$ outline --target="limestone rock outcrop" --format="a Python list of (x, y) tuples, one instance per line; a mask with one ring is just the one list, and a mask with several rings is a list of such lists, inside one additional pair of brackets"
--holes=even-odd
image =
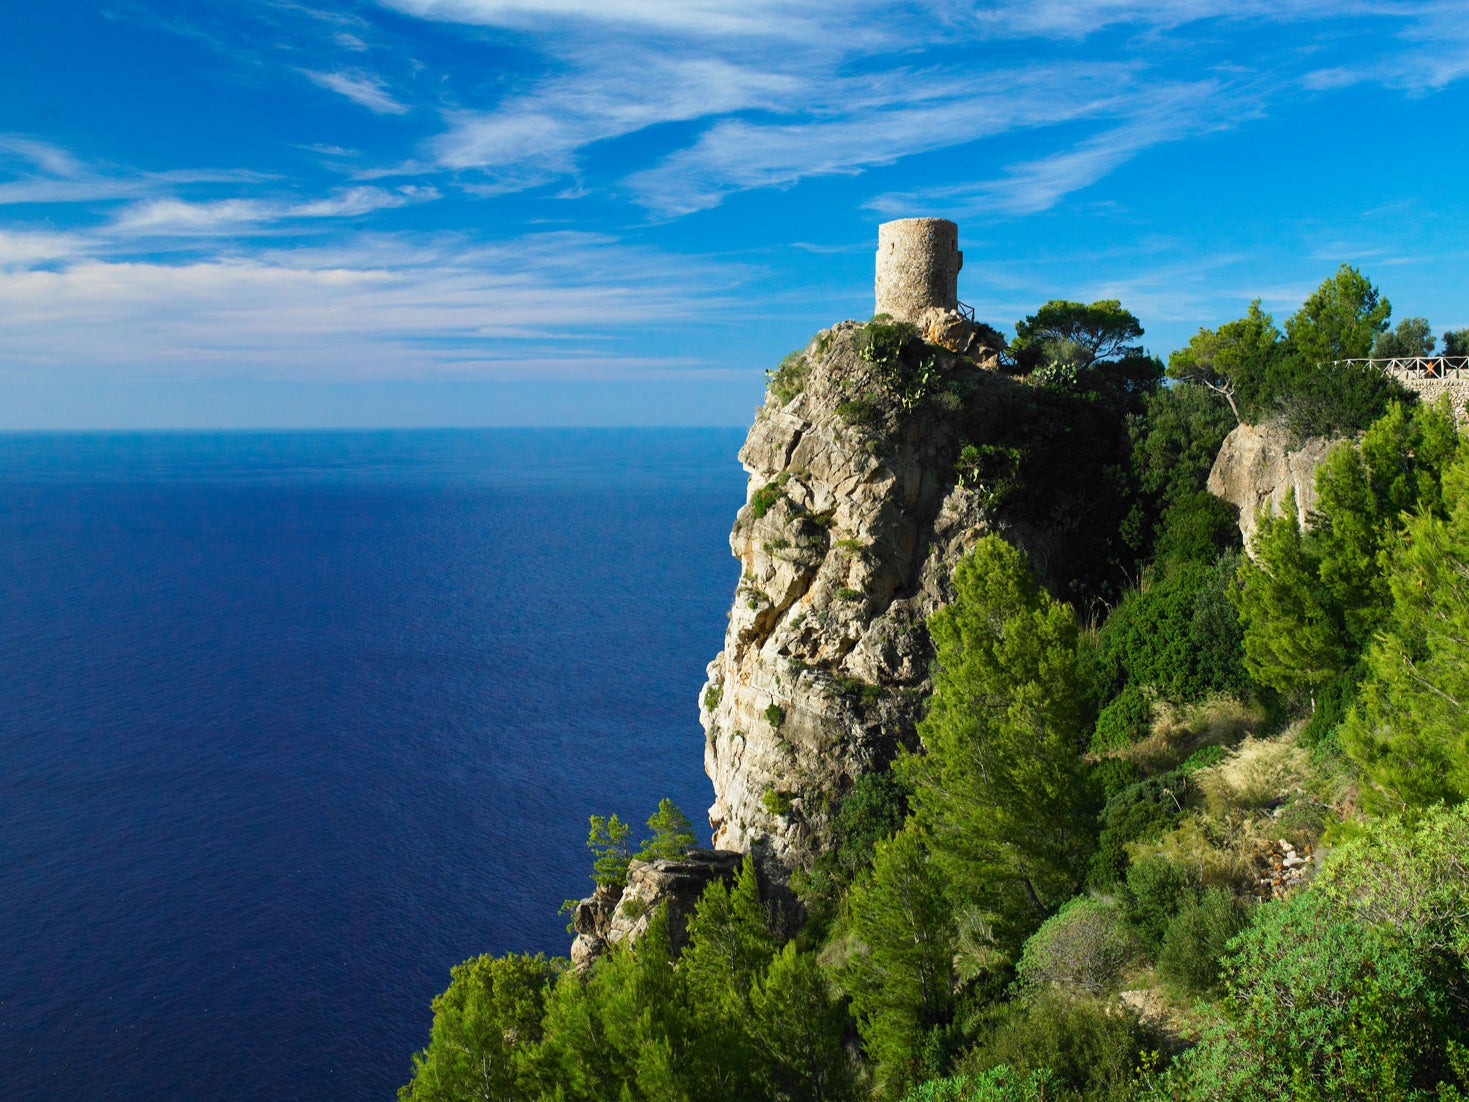
[(997, 370), (1000, 366), (1000, 351), (1005, 345), (1004, 338), (990, 326), (970, 320), (954, 310), (930, 306), (920, 314), (916, 322), (920, 334), (926, 341), (954, 353), (969, 356), (986, 369)]
[(709, 814), (717, 847), (753, 851), (775, 884), (830, 844), (833, 812), (861, 774), (883, 768), (901, 745), (914, 745), (916, 722), (926, 693), (931, 650), (924, 619), (951, 596), (952, 569), (980, 535), (997, 528), (981, 486), (960, 484), (955, 460), (964, 442), (991, 439), (1026, 386), (992, 370), (993, 351), (974, 326), (963, 346), (978, 355), (953, 355), (931, 344), (901, 381), (875, 357), (861, 325), (847, 321), (819, 333), (804, 352), (801, 389), (782, 404), (775, 384), (738, 454), (749, 475), (748, 497), (731, 533), (731, 549), (743, 566), (722, 652), (710, 663), (701, 702), (706, 768), (717, 796)]
[(626, 884), (620, 888), (598, 887), (592, 896), (582, 900), (573, 911), (572, 925), (577, 935), (570, 952), (572, 963), (583, 971), (611, 944), (625, 941), (632, 945), (643, 935), (652, 916), (663, 906), (667, 909), (670, 937), (676, 950), (684, 943), (687, 922), (700, 895), (713, 881), (731, 879), (740, 867), (744, 855), (738, 852), (692, 848), (681, 859), (633, 860), (629, 866)]
[(1239, 508), (1239, 525), (1247, 549), (1253, 540), (1258, 512), (1264, 508), (1279, 514), (1289, 491), (1294, 490), (1298, 518), (1303, 527), (1316, 501), (1315, 471), (1336, 441), (1318, 437), (1295, 443), (1286, 429), (1277, 426), (1240, 424), (1226, 437), (1209, 475), (1207, 490)]

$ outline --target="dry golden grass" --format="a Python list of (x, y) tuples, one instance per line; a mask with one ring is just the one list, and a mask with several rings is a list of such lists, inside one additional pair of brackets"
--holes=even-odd
[(1193, 778), (1203, 796), (1210, 811), (1215, 817), (1272, 809), (1281, 804), (1293, 794), (1307, 791), (1314, 778), (1309, 752), (1298, 744), (1296, 729), (1292, 728), (1279, 737), (1268, 739), (1247, 737), (1218, 764), (1198, 771)]
[(1150, 736), (1121, 753), (1149, 773), (1163, 772), (1180, 764), (1200, 748), (1211, 745), (1229, 747), (1262, 728), (1267, 720), (1262, 708), (1248, 705), (1232, 697), (1219, 697), (1191, 705), (1179, 705), (1163, 702), (1154, 703)]

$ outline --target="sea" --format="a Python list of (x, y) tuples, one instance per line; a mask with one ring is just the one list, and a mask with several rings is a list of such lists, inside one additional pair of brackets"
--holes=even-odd
[(738, 571), (727, 536), (745, 491), (736, 430), (512, 430), (0, 434), (0, 1098), (31, 1101), (392, 1100), (429, 1036), (432, 997), (448, 985), (452, 965), (481, 953), (568, 952), (562, 901), (590, 891), (587, 816), (614, 812), (640, 827), (662, 797), (674, 799), (708, 842), (698, 691), (721, 644)]

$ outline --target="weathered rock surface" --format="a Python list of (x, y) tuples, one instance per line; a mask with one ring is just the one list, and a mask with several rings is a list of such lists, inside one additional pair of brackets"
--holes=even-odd
[(985, 368), (994, 370), (1000, 367), (1000, 351), (1004, 346), (1004, 338), (990, 326), (970, 320), (954, 310), (930, 306), (920, 314), (917, 323), (920, 334), (928, 342), (954, 353), (969, 356)]
[(667, 906), (670, 936), (676, 950), (684, 943), (687, 922), (700, 895), (713, 881), (733, 878), (744, 857), (739, 852), (692, 848), (681, 859), (633, 860), (629, 865), (627, 883), (619, 890), (599, 886), (592, 896), (582, 900), (574, 910), (572, 924), (577, 934), (570, 953), (573, 964), (583, 971), (611, 944), (622, 942), (635, 943), (647, 929), (648, 923), (661, 906)]
[(1258, 514), (1263, 508), (1279, 514), (1289, 490), (1294, 490), (1298, 517), (1303, 527), (1316, 501), (1315, 471), (1337, 440), (1313, 438), (1294, 445), (1287, 431), (1277, 426), (1240, 424), (1225, 440), (1211, 470), (1207, 485), (1210, 492), (1238, 507), (1240, 529), (1248, 549), (1254, 536)]
[[(809, 367), (803, 390), (783, 406), (767, 395), (739, 455), (749, 474), (749, 494), (731, 533), (731, 549), (743, 566), (722, 652), (709, 664), (700, 715), (706, 733), (705, 766), (717, 796), (709, 814), (717, 847), (753, 851), (776, 884), (829, 845), (834, 809), (861, 774), (884, 767), (901, 745), (913, 745), (932, 654), (924, 619), (951, 596), (952, 567), (982, 534), (995, 528), (981, 487), (959, 485), (954, 463), (962, 442), (987, 440), (1027, 387), (995, 371), (982, 327), (946, 330), (971, 356), (950, 355), (930, 345), (925, 363), (898, 387), (864, 351), (862, 327), (847, 321), (818, 334), (805, 351)], [(944, 400), (916, 396), (926, 386)]]

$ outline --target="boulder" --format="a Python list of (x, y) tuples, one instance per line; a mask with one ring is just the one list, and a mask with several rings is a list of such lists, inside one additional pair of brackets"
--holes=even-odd
[(1258, 514), (1263, 510), (1279, 514), (1288, 492), (1294, 490), (1298, 518), (1303, 527), (1316, 501), (1315, 471), (1337, 440), (1317, 437), (1296, 442), (1282, 426), (1240, 424), (1226, 437), (1209, 475), (1207, 490), (1239, 508), (1239, 527), (1248, 550), (1255, 532)]

